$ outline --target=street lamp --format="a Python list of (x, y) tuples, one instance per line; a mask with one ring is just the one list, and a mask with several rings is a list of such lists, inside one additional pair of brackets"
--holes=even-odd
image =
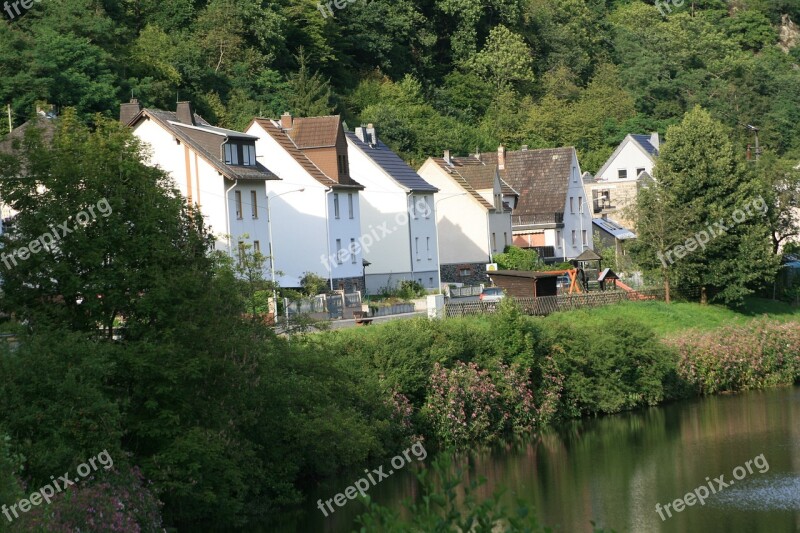
[(438, 223), (437, 216), (438, 211), (437, 208), (438, 204), (444, 201), (457, 197), (463, 196), (469, 194), (466, 192), (453, 195), (443, 198), (441, 198), (434, 203), (434, 220), (435, 224), (436, 244), (437, 257), (438, 267), (437, 269), (438, 285), (439, 290), (441, 291), (441, 266), (440, 243), (438, 228), (439, 224)]
[(271, 278), (273, 286), (273, 294), (274, 318), (276, 318), (277, 312), (277, 295), (275, 275), (274, 252), (274, 248), (272, 232), (272, 227), (270, 205), (270, 201), (275, 198), (288, 194), (296, 192), (303, 192), (305, 188), (299, 188), (271, 196), (267, 193), (267, 201), (266, 205), (267, 213), (267, 218), (269, 237), (269, 252), (270, 260)]

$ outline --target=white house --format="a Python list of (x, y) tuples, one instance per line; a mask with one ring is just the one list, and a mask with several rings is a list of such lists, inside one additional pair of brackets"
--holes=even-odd
[(301, 278), (309, 271), (328, 279), (332, 289), (363, 290), (364, 269), (361, 248), (360, 191), (364, 188), (350, 177), (347, 144), (340, 116), (296, 118), (286, 113), (279, 121), (256, 117), (245, 130), (257, 138), (256, 146), (262, 160), (281, 180), (267, 183), (274, 246), (272, 250), (276, 271), (280, 272), (280, 285), (288, 287), (299, 287)]
[(277, 176), (257, 162), (256, 137), (231, 130), (214, 127), (192, 111), (189, 102), (179, 102), (175, 112), (140, 107), (138, 100), (121, 106), (120, 120), (131, 127), (134, 135), (148, 145), (151, 151), (149, 163), (166, 171), (172, 176), (175, 186), (190, 204), (197, 205), (216, 238), (217, 249), (223, 249), (236, 258), (240, 257), (245, 242), (254, 250), (266, 254), (269, 241), (266, 207), (266, 184), (278, 180)]
[(571, 260), (593, 246), (591, 215), (585, 195), (576, 151), (572, 147), (532, 150), (524, 146), (519, 151), (508, 151), (501, 145), (496, 152), (481, 153), (462, 158), (455, 158), (459, 162), (478, 162), (488, 165), (496, 165), (500, 178), (519, 194), (519, 201), (513, 206), (512, 221), (513, 244), (520, 247), (536, 249), (542, 258), (549, 261)]
[(497, 165), (474, 158), (453, 158), (447, 150), (443, 158), (429, 158), (417, 172), (423, 179), (438, 189), (434, 196), (434, 204), (439, 242), (441, 282), (476, 283), (486, 281), (486, 265), (493, 262), (493, 255), (502, 251), (512, 240), (511, 212), (517, 200), (517, 193), (501, 179)]
[(351, 176), (365, 188), (361, 193), (361, 227), (364, 238), (370, 237), (362, 246), (364, 258), (369, 265), (365, 268), (366, 287), (370, 293), (377, 293), (384, 287), (394, 287), (401, 280), (414, 280), (428, 288), (438, 288), (438, 275), (439, 265), (437, 249), (436, 218), (434, 211), (434, 194), (439, 190), (424, 180), (396, 154), (378, 139), (375, 128), (371, 125), (355, 128), (355, 133), (346, 133)]
[(596, 218), (602, 217), (615, 219), (625, 226), (630, 227), (631, 222), (624, 209), (635, 203), (638, 192), (643, 183), (653, 175), (653, 170), (660, 148), (659, 134), (655, 132), (650, 135), (629, 134), (623, 140), (612, 155), (594, 177), (585, 180), (586, 197), (592, 200), (592, 215)]

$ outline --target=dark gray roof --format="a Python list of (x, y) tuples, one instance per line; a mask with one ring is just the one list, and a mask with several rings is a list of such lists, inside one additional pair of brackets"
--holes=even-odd
[(528, 278), (532, 278), (536, 279), (541, 278), (546, 278), (557, 277), (561, 275), (559, 272), (543, 272), (531, 271), (509, 270), (499, 270), (488, 272), (488, 277), (499, 276), (507, 276)]
[(611, 235), (615, 238), (621, 240), (636, 238), (636, 235), (630, 230), (622, 226), (616, 222), (610, 219), (596, 218), (592, 220), (593, 224), (603, 231)]
[(359, 139), (355, 133), (349, 132), (344, 132), (348, 140), (364, 153), (386, 172), (390, 177), (404, 187), (412, 191), (427, 192), (439, 192), (437, 188), (427, 182), (422, 178), (395, 153), (386, 145), (378, 139), (377, 144), (371, 145), (365, 143)]
[(222, 136), (256, 141), (257, 137), (240, 132), (214, 127), (198, 115), (194, 114), (194, 125), (184, 124), (179, 121), (175, 112), (145, 108), (130, 122), (131, 127), (141, 119), (149, 117), (156, 121), (165, 129), (172, 133), (183, 142), (190, 146), (205, 159), (225, 177), (232, 180), (278, 180), (278, 177), (257, 161), (255, 166), (227, 165), (221, 158)]
[(4, 137), (0, 137), (0, 152), (12, 154), (15, 142), (24, 140), (26, 131), (31, 128), (37, 128), (41, 130), (43, 142), (48, 145), (51, 143), (56, 131), (56, 122), (57, 118), (45, 115), (36, 115), (35, 117), (14, 129)]
[(592, 250), (587, 248), (587, 249), (583, 251), (580, 255), (575, 258), (576, 261), (595, 261), (600, 260), (603, 258)]
[(631, 135), (634, 139), (638, 143), (652, 156), (658, 156), (658, 149), (652, 145), (650, 141), (651, 137), (649, 135), (633, 134)]

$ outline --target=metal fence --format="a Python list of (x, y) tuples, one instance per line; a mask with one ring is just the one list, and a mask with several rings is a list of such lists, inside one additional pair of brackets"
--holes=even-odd
[(450, 287), (449, 290), (450, 297), (458, 298), (459, 297), (464, 297), (475, 296), (480, 295), (483, 290), (484, 286), (480, 285), (478, 286), (470, 286), (454, 287)]
[[(549, 296), (534, 298), (514, 298), (526, 314), (532, 315), (543, 316), (559, 311), (598, 307), (626, 301), (664, 300), (664, 289), (647, 289), (633, 292), (621, 291), (622, 290), (569, 295)], [(494, 312), (498, 303), (479, 302), (451, 303), (446, 304), (446, 317), (453, 317), (474, 316)]]

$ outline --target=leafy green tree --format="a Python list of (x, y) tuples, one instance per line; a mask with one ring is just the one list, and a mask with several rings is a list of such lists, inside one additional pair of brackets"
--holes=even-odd
[(305, 54), (302, 49), (296, 57), (299, 69), (288, 77), (286, 89), (286, 100), (290, 111), (297, 116), (305, 117), (331, 114), (333, 110), (331, 103), (332, 93), (329, 81), (323, 78), (319, 72), (310, 73)]
[(491, 30), (484, 46), (478, 53), (474, 55), (470, 63), (475, 70), (486, 79), (491, 80), (496, 89), (512, 86), (519, 86), (533, 81), (533, 73), (532, 66), (533, 60), (530, 48), (521, 37), (501, 24)]
[[(773, 277), (777, 267), (777, 259), (772, 252), (771, 238), (761, 205), (765, 206), (764, 189), (735, 153), (726, 128), (701, 108), (696, 108), (687, 114), (681, 123), (668, 129), (667, 142), (661, 152), (654, 171), (657, 186), (652, 188), (654, 194), (645, 193), (640, 208), (649, 205), (653, 212), (638, 211), (637, 232), (640, 240), (653, 251), (661, 252), (665, 245), (674, 247), (658, 259), (663, 264), (675, 263), (672, 268), (679, 283), (699, 286), (704, 296), (707, 290), (713, 298), (732, 304), (738, 303), (762, 283)], [(658, 217), (665, 217), (664, 224), (680, 212), (678, 223), (664, 231), (648, 232), (648, 224)], [(685, 246), (672, 244), (676, 238), (685, 240)], [(708, 241), (699, 246), (701, 240)]]
[(493, 257), (499, 269), (506, 270), (519, 270), (528, 271), (543, 270), (545, 266), (538, 253), (532, 249), (523, 249), (516, 246), (508, 246), (503, 253), (495, 254)]

